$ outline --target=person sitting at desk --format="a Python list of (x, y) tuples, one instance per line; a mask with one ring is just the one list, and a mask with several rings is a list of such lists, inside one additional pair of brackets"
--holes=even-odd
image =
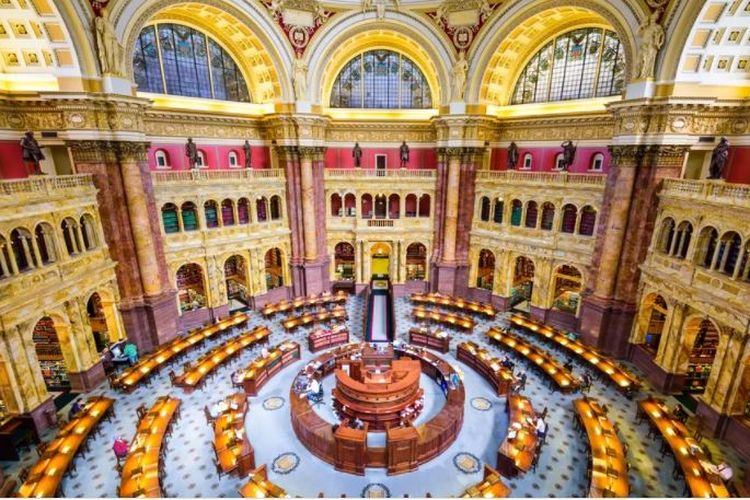
[(542, 443), (545, 441), (547, 432), (547, 425), (543, 418), (538, 418), (535, 425), (537, 437), (539, 438)]
[(682, 405), (678, 403), (675, 407), (673, 411), (673, 414), (674, 418), (684, 423), (687, 419), (688, 418), (688, 414)]
[(564, 364), (563, 366), (565, 369), (566, 370), (571, 373), (573, 372), (573, 363), (569, 358)]
[(233, 372), (231, 376), (231, 380), (233, 385), (237, 386), (242, 384), (244, 379), (244, 370), (238, 370), (234, 372)]
[(730, 465), (725, 462), (723, 462), (717, 466), (716, 470), (718, 475), (721, 477), (724, 482), (728, 482), (732, 479), (733, 475), (733, 470)]
[(69, 420), (73, 420), (75, 418), (82, 412), (83, 408), (83, 406), (80, 399), (76, 399), (73, 403), (70, 409), (69, 410)]
[(123, 436), (117, 436), (114, 441), (112, 449), (118, 461), (127, 457), (129, 447), (128, 443)]
[(265, 359), (266, 358), (268, 358), (270, 354), (266, 346), (261, 349), (261, 357)]
[(227, 411), (228, 407), (227, 402), (222, 400), (213, 404), (209, 409), (209, 414), (211, 418), (215, 419), (222, 414)]
[(128, 342), (125, 346), (123, 353), (126, 358), (131, 365), (135, 364), (138, 360), (138, 354), (136, 345), (132, 342)]
[(323, 389), (316, 375), (310, 382), (307, 389), (306, 394), (309, 400), (313, 400), (321, 398), (323, 395)]
[(362, 421), (359, 418), (355, 417), (354, 420), (350, 421), (350, 427), (358, 430), (363, 429), (364, 425)]
[(124, 363), (129, 362), (123, 351), (122, 343), (114, 343), (109, 350), (112, 357), (111, 360), (114, 363)]

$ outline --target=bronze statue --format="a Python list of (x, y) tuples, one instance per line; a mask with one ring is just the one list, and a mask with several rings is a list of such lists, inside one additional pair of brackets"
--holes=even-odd
[(409, 161), (409, 155), (410, 153), (409, 148), (405, 141), (404, 140), (400, 148), (400, 167), (404, 169), (407, 165)]
[(192, 138), (188, 138), (185, 148), (185, 153), (188, 158), (189, 162), (189, 169), (198, 169), (198, 152), (197, 145), (193, 142)]
[(561, 146), (563, 149), (563, 158), (560, 167), (561, 171), (567, 171), (573, 165), (575, 157), (577, 147), (572, 144), (574, 143), (570, 140), (568, 140), (561, 144)]
[(43, 173), (40, 168), (40, 161), (45, 159), (45, 157), (41, 150), (40, 146), (36, 140), (32, 131), (27, 131), (20, 142), (22, 149), (22, 157), (24, 162), (27, 166), (31, 165), (31, 169), (30, 175), (42, 175)]
[(507, 153), (507, 166), (509, 170), (514, 170), (517, 165), (519, 155), (517, 146), (515, 142), (511, 142), (508, 148)]
[(726, 137), (722, 137), (718, 145), (714, 149), (712, 153), (708, 179), (714, 180), (723, 179), (724, 177), (724, 171), (728, 159), (730, 146)]
[(252, 152), (251, 147), (248, 140), (246, 140), (243, 146), (244, 156), (244, 164), (246, 169), (251, 169), (252, 167)]
[(355, 145), (352, 152), (352, 157), (353, 155), (355, 167), (361, 167), (361, 163), (362, 155), (363, 153), (361, 148), (358, 143), (359, 142), (355, 142)]

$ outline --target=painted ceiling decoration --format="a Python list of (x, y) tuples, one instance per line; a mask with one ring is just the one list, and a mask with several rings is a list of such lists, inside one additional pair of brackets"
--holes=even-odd
[(426, 13), (446, 34), (451, 40), (453, 45), (457, 52), (468, 51), (476, 35), (502, 1), (493, 3), (488, 0), (444, 0), (436, 11), (430, 11)]
[(312, 38), (318, 30), (335, 13), (324, 9), (317, 0), (270, 0), (262, 2), (285, 34), (292, 46), (297, 57), (302, 57)]

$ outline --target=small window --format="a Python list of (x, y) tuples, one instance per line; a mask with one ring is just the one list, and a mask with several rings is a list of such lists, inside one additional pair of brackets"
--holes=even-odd
[(592, 171), (602, 171), (603, 167), (604, 159), (604, 155), (601, 153), (597, 153), (593, 156), (590, 169)]
[(156, 167), (159, 169), (166, 169), (170, 168), (168, 154), (163, 150), (156, 150), (155, 155)]
[(564, 157), (563, 153), (556, 154), (554, 168), (556, 170), (562, 170), (563, 168)]
[(205, 152), (202, 150), (198, 150), (198, 159), (197, 164), (198, 168), (205, 168), (207, 167), (207, 163), (205, 155)]
[(522, 168), (525, 170), (530, 170), (532, 167), (532, 156), (530, 153), (526, 153), (524, 156), (523, 160), (523, 164)]
[(231, 150), (228, 154), (228, 163), (230, 168), (236, 168), (239, 164), (238, 156), (236, 152)]

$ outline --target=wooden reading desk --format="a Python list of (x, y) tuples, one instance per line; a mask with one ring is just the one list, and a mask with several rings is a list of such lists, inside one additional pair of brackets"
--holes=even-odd
[(475, 343), (471, 341), (467, 341), (460, 343), (457, 347), (457, 359), (467, 364), (482, 375), (494, 388), (498, 396), (508, 394), (514, 380), (513, 375), (510, 371), (502, 366), (499, 359), (491, 356), (488, 351), (480, 347)]
[(349, 332), (345, 325), (336, 325), (329, 329), (320, 329), (308, 335), (308, 348), (311, 352), (315, 352), (341, 344), (345, 344), (349, 342)]
[(430, 321), (465, 330), (471, 331), (475, 325), (474, 319), (470, 317), (455, 313), (450, 313), (432, 310), (421, 307), (414, 307), (412, 313), (415, 320), (420, 321)]
[(308, 312), (300, 316), (292, 317), (282, 321), (282, 325), (286, 330), (290, 331), (300, 326), (305, 326), (311, 324), (323, 323), (330, 321), (344, 321), (348, 319), (348, 315), (345, 306), (336, 306), (332, 311), (324, 310), (313, 312)]
[(314, 295), (307, 297), (298, 297), (291, 300), (283, 300), (276, 303), (268, 304), (262, 307), (261, 311), (264, 316), (270, 317), (279, 312), (287, 312), (309, 307), (318, 307), (336, 303), (341, 304), (345, 303), (348, 298), (348, 293), (339, 291), (334, 294), (327, 292), (318, 295)]
[(496, 317), (497, 311), (491, 304), (469, 301), (459, 298), (444, 295), (437, 293), (413, 293), (410, 298), (412, 302), (419, 304), (434, 305), (454, 309), (465, 312), (481, 314), (490, 319)]
[(241, 487), (239, 491), (240, 495), (244, 498), (284, 498), (289, 497), (284, 489), (268, 480), (266, 465), (264, 463), (252, 473), (247, 484)]
[(538, 440), (534, 421), (536, 415), (529, 399), (517, 394), (510, 394), (507, 400), (507, 407), (509, 415), (509, 421), (508, 434), (498, 449), (497, 458), (497, 470), (506, 477), (513, 477), (522, 472), (528, 472), (531, 468), (538, 453)]
[(440, 330), (432, 330), (421, 327), (414, 327), (409, 330), (409, 343), (413, 345), (422, 346), (438, 350), (443, 353), (448, 353), (450, 345), (451, 338), (447, 333)]
[(250, 396), (256, 396), (261, 388), (269, 379), (283, 368), (299, 360), (300, 358), (300, 346), (297, 342), (291, 341), (285, 341), (270, 350), (267, 357), (260, 356), (246, 367), (243, 373), (243, 386), (246, 394)]
[(508, 496), (511, 491), (509, 487), (503, 483), (499, 473), (485, 463), (483, 481), (467, 489), (462, 496), (464, 498), (503, 498)]
[(213, 444), (218, 464), (224, 473), (234, 473), (241, 477), (247, 476), (255, 467), (254, 449), (248, 439), (244, 424), (248, 407), (247, 398), (244, 392), (229, 395), (224, 401), (227, 406), (227, 410), (220, 414), (214, 421), (214, 440)]

